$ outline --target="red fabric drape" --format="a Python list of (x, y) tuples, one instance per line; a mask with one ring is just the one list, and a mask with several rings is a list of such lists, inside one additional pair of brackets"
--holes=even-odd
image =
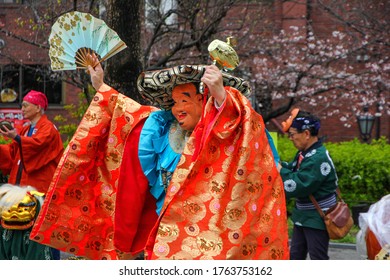
[(36, 241), (69, 253), (93, 259), (116, 259), (117, 255), (114, 245), (114, 215), (118, 187), (125, 144), (128, 136), (141, 120), (147, 117), (154, 108), (146, 106), (142, 106), (131, 99), (112, 89), (106, 92), (98, 92), (87, 110), (75, 134), (69, 144), (62, 157), (50, 186), (44, 203), (31, 233), (30, 238)]

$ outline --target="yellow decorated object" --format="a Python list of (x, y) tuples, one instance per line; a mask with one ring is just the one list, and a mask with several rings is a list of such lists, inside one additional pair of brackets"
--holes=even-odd
[(238, 66), (239, 62), (239, 58), (236, 52), (233, 47), (233, 39), (232, 37), (228, 37), (226, 42), (224, 42), (220, 40), (215, 40), (210, 43), (208, 47), (208, 50), (211, 58), (216, 64), (220, 69), (230, 70), (230, 71), (235, 69)]
[(16, 101), (17, 97), (17, 93), (12, 89), (10, 88), (6, 88), (2, 90), (1, 91), (0, 95), (1, 99), (1, 102), (6, 103), (10, 103)]
[(0, 202), (1, 218), (1, 226), (6, 229), (17, 230), (22, 230), (30, 228), (33, 224), (36, 216), (39, 209), (39, 202), (36, 196), (41, 197), (45, 195), (37, 191), (31, 187), (22, 188), (18, 186), (14, 186), (7, 184), (0, 187), (0, 192), (1, 198)]

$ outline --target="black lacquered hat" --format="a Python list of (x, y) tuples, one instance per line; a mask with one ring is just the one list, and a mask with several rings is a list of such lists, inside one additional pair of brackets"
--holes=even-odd
[[(146, 71), (140, 74), (137, 81), (138, 90), (142, 96), (144, 98), (152, 103), (152, 105), (160, 108), (164, 110), (170, 110), (173, 105), (172, 92), (173, 88), (178, 85), (192, 82), (199, 83), (205, 71), (205, 65), (181, 65), (170, 68), (162, 69), (160, 70)], [(224, 86), (230, 86), (235, 88), (241, 92), (244, 95), (248, 97), (251, 92), (249, 82), (237, 77), (228, 74), (222, 71)]]

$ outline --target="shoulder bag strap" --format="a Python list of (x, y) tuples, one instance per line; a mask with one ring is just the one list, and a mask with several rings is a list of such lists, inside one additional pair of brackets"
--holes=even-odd
[(316, 200), (312, 194), (310, 194), (309, 197), (312, 202), (316, 208), (321, 217), (324, 219), (325, 215), (321, 208), (319, 206)]
[[(309, 197), (312, 202), (316, 208), (322, 218), (326, 217), (325, 216), (324, 212), (322, 210), (319, 206), (316, 200), (312, 194), (310, 194)], [(343, 202), (344, 202), (341, 196), (341, 193), (339, 187), (336, 188), (336, 193), (339, 199)]]
[(344, 201), (341, 195), (341, 192), (338, 186), (336, 189), (336, 193), (340, 201), (344, 203)]

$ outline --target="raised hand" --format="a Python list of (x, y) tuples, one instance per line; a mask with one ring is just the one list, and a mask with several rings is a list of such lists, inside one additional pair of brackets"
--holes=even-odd
[(88, 66), (88, 73), (89, 73), (91, 77), (91, 81), (92, 85), (95, 89), (97, 92), (104, 84), (104, 71), (98, 59), (95, 54), (91, 54), (93, 55), (89, 55), (91, 60), (93, 61), (93, 65), (96, 65), (93, 67), (89, 65)]
[(205, 67), (205, 72), (201, 80), (208, 88), (210, 92), (211, 96), (213, 96), (216, 100), (216, 101), (219, 106), (224, 102), (226, 95), (226, 93), (223, 85), (223, 81), (222, 74), (218, 67), (215, 65), (210, 65)]

